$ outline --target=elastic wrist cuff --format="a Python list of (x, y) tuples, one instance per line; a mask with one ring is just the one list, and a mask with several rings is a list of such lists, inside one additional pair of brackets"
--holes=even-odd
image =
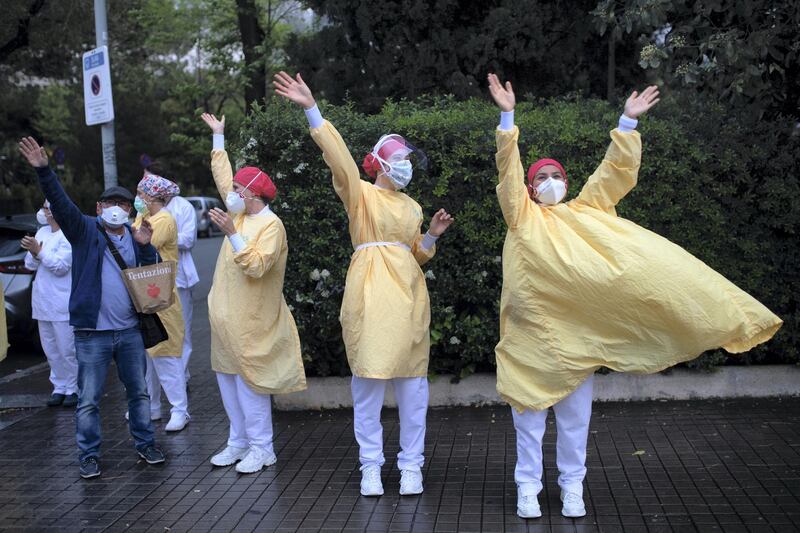
[(216, 134), (216, 133), (212, 135), (212, 150), (224, 150), (224, 134)]
[(228, 237), (230, 241), (232, 247), (235, 253), (240, 252), (246, 245), (244, 240), (240, 234), (234, 233)]
[(619, 119), (618, 129), (623, 132), (627, 133), (631, 132), (635, 130), (638, 124), (638, 120), (630, 118), (623, 114)]
[(323, 124), (324, 120), (319, 109), (316, 103), (311, 109), (305, 109), (305, 114), (308, 121), (310, 128), (315, 129), (321, 127)]
[(505, 131), (513, 129), (514, 125), (514, 110), (507, 112), (501, 112), (500, 117), (500, 122), (499, 129)]

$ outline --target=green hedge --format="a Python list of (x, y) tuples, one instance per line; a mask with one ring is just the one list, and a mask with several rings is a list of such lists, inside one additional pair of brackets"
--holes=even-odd
[[(800, 207), (797, 166), (800, 144), (787, 123), (762, 123), (745, 127), (716, 106), (667, 101), (640, 122), (644, 151), (639, 185), (619, 204), (619, 214), (678, 243), (780, 314), (786, 323), (775, 339), (743, 356), (729, 359), (721, 352), (707, 353), (689, 365), (707, 367), (728, 362), (798, 362), (798, 230)], [(366, 116), (347, 106), (320, 105), (324, 116), (338, 128), (358, 163), (383, 132), (399, 132), (428, 153), (432, 165), (427, 175), (417, 173), (408, 191), (429, 217), (440, 206), (456, 215), (456, 222), (440, 242), (438, 255), (425, 266), (432, 303), (432, 342), (430, 372), (462, 375), (494, 368), (494, 347), (498, 339), (498, 310), (502, 279), (500, 258), (506, 230), (495, 195), (494, 132), (499, 111), (487, 101), (456, 102), (448, 98), (413, 102), (387, 103), (380, 115)], [(344, 209), (333, 191), (329, 171), (309, 134), (303, 111), (275, 100), (264, 108), (256, 108), (233, 140), (232, 158), (235, 165), (258, 164), (275, 179), (280, 192), (273, 206), (287, 228), (290, 249), (285, 291), (299, 328), (307, 370), (314, 375), (346, 375), (348, 371), (338, 316), (351, 249)], [(571, 198), (600, 161), (608, 143), (608, 131), (615, 127), (621, 110), (597, 100), (522, 102), (516, 109), (516, 121), (521, 129), (521, 150), (527, 163), (546, 155), (563, 161), (571, 178)]]

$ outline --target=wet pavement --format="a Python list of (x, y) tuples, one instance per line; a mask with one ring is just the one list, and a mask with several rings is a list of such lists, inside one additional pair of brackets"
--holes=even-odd
[[(424, 466), (425, 492), (419, 496), (399, 496), (397, 410), (383, 410), (386, 463), (383, 469), (385, 496), (370, 499), (359, 495), (360, 473), (350, 410), (274, 412), (276, 464), (254, 475), (240, 475), (232, 468), (213, 468), (208, 459), (226, 443), (228, 425), (209, 361), (209, 338), (204, 283), (196, 292), (189, 426), (179, 433), (164, 433), (169, 406), (162, 404), (163, 419), (156, 423), (157, 439), (167, 454), (166, 465), (149, 466), (137, 457), (125, 418), (124, 390), (112, 370), (102, 405), (102, 476), (89, 481), (79, 478), (73, 409), (39, 407), (49, 392), (46, 368), (0, 381), (0, 518), (0, 530), (59, 531), (424, 531), (447, 532), (490, 531), (616, 532), (661, 531), (787, 532), (800, 530), (800, 398), (721, 401), (595, 403), (589, 441), (585, 492), (588, 516), (575, 520), (561, 517), (555, 458), (555, 425), (551, 415), (545, 439), (545, 488), (540, 497), (544, 517), (527, 521), (516, 517), (516, 491), (513, 476), (516, 455), (514, 430), (509, 407), (441, 408), (429, 410)], [(204, 253), (213, 253), (220, 239), (200, 241)], [(15, 400), (29, 407), (10, 407)]]

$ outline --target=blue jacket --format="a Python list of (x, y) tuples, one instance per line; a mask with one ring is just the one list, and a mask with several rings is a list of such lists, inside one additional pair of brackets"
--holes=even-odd
[[(50, 167), (36, 168), (42, 192), (50, 203), (50, 209), (54, 218), (72, 247), (72, 284), (69, 305), (70, 323), (73, 327), (92, 329), (96, 328), (100, 305), (102, 264), (108, 243), (97, 226), (98, 221), (103, 227), (102, 218), (84, 215), (65, 192), (57, 177)], [(151, 245), (138, 245), (134, 246), (137, 265), (152, 264), (158, 259), (156, 249)], [(131, 232), (130, 226), (126, 224), (126, 231)]]

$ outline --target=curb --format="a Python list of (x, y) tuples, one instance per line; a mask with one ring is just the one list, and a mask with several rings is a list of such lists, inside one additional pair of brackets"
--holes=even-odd
[[(686, 400), (732, 398), (753, 398), (800, 395), (800, 365), (770, 365), (766, 366), (720, 367), (709, 373), (681, 368), (650, 375), (637, 375), (622, 373), (596, 374), (594, 384), (594, 401), (609, 401)], [(483, 373), (470, 376), (457, 383), (451, 383), (452, 376), (437, 376), (430, 384), (430, 407), (458, 406), (506, 405), (495, 392), (496, 374)], [(335, 377), (315, 378), (307, 378), (308, 387), (306, 391), (272, 396), (276, 408), (284, 410), (309, 410), (351, 408), (350, 377)], [(396, 407), (393, 389), (388, 387), (384, 405), (388, 407)]]

